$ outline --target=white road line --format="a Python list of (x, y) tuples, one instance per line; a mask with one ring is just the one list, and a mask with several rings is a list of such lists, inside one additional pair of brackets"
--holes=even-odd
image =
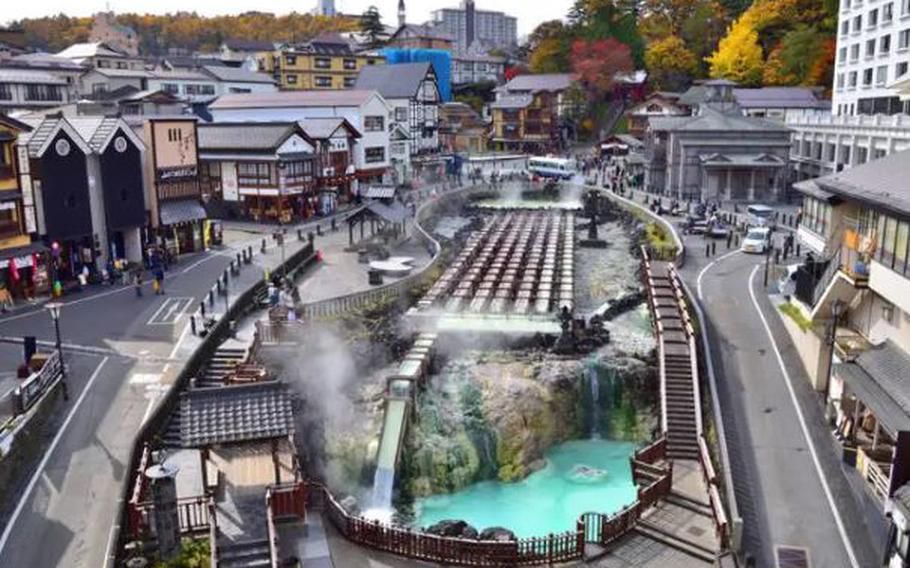
[(190, 329), (190, 324), (186, 324), (172, 350), (167, 358), (169, 360), (173, 360), (177, 352), (180, 348), (183, 342), (186, 338), (189, 333)]
[(72, 407), (64, 422), (52, 441), (49, 447), (31, 478), (25, 490), (22, 494), (0, 538), (0, 554), (2, 554), (20, 514), (40, 478), (51, 456), (65, 433), (70, 423), (98, 377), (109, 357), (104, 357), (99, 364), (89, 379), (75, 403)]
[(699, 272), (697, 276), (696, 282), (697, 294), (699, 301), (703, 301), (702, 286), (702, 278), (713, 266), (719, 262), (740, 252), (739, 250), (733, 250), (718, 257), (702, 268)]
[[(112, 564), (115, 559), (114, 555), (111, 553), (114, 541), (114, 535), (119, 532), (120, 524), (113, 524), (109, 532), (108, 541), (106, 546), (104, 560), (104, 566), (106, 567)], [(118, 510), (120, 509), (123, 500), (121, 497), (118, 501)]]
[(802, 432), (810, 451), (811, 456), (830, 508), (834, 517), (841, 539), (849, 557), (851, 565), (855, 568), (860, 567), (848, 537), (842, 520), (833, 498), (831, 491), (821, 467), (817, 452), (810, 436), (802, 410), (797, 399), (791, 378), (765, 316), (758, 303), (753, 286), (755, 278), (760, 266), (754, 266), (749, 278), (749, 291), (752, 303), (762, 323), (773, 349), (780, 369), (785, 379), (792, 403), (796, 411)]

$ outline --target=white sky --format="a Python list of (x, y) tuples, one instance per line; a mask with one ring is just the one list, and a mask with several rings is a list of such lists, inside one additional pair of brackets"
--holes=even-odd
[[(261, 10), (280, 14), (292, 11), (307, 12), (315, 7), (317, 0), (274, 0), (264, 3), (252, 2), (248, 0), (210, 0), (197, 4), (183, 0), (110, 0), (110, 7), (117, 12), (164, 13), (185, 10), (194, 10), (202, 15), (235, 14), (251, 10)], [(503, 11), (518, 18), (518, 36), (526, 35), (540, 22), (564, 17), (574, 0), (477, 0), (478, 9)], [(106, 0), (31, 0), (26, 2), (14, 0), (0, 0), (0, 23), (27, 17), (38, 17), (62, 13), (73, 16), (84, 16), (105, 9)], [(336, 0), (336, 10), (346, 13), (360, 14), (371, 5), (376, 5), (387, 24), (394, 24), (397, 17), (397, 0)], [(409, 23), (421, 23), (429, 19), (431, 10), (458, 5), (461, 0), (405, 0)]]

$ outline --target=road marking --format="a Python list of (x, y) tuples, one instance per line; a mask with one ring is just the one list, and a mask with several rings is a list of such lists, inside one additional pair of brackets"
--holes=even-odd
[(178, 319), (184, 315), (186, 311), (195, 300), (190, 297), (175, 296), (166, 298), (159, 308), (155, 311), (145, 324), (151, 326), (158, 325), (172, 325), (176, 323)]
[[(108, 541), (106, 546), (104, 560), (104, 566), (106, 567), (112, 563), (115, 559), (115, 555), (111, 554), (114, 541), (114, 534), (119, 531), (120, 525), (118, 524), (113, 524), (109, 532)], [(118, 511), (122, 505), (123, 500), (122, 497), (118, 501)]]
[(128, 380), (128, 384), (156, 384), (160, 382), (161, 374), (155, 373), (133, 373)]
[(851, 565), (855, 568), (860, 566), (847, 536), (845, 527), (835, 503), (829, 486), (825, 477), (814, 445), (810, 436), (802, 410), (797, 399), (791, 378), (765, 316), (758, 303), (755, 293), (753, 284), (760, 265), (753, 268), (749, 278), (749, 292), (753, 306), (758, 314), (763, 326), (770, 341), (780, 369), (784, 377), (792, 403), (796, 411), (802, 432), (809, 448), (812, 459), (830, 508), (832, 512), (843, 544), (848, 554)]
[(699, 301), (703, 301), (702, 286), (702, 278), (713, 266), (719, 262), (742, 251), (737, 249), (726, 253), (715, 259), (701, 269), (697, 276), (696, 283), (697, 293)]
[(49, 447), (31, 478), (25, 490), (22, 494), (0, 538), (0, 555), (3, 552), (18, 518), (38, 481), (42, 476), (51, 455), (66, 432), (69, 425), (109, 358), (104, 357), (94, 371), (70, 411), (61, 427), (53, 439)]

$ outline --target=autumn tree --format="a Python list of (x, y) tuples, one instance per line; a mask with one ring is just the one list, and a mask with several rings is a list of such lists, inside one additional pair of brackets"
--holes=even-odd
[(710, 66), (710, 77), (715, 78), (723, 78), (734, 81), (742, 85), (751, 86), (759, 85), (762, 79), (764, 60), (757, 32), (745, 17), (741, 17), (731, 27), (728, 33), (720, 42), (717, 49), (708, 59)]
[(769, 55), (763, 77), (764, 83), (768, 85), (808, 85), (810, 80), (810, 73), (818, 60), (824, 56), (826, 48), (826, 37), (813, 28), (802, 26), (785, 35), (778, 46)]
[(639, 66), (643, 65), (645, 43), (638, 29), (638, 3), (633, 0), (577, 0), (570, 11), (568, 18), (570, 26), (577, 38), (593, 41), (612, 38), (627, 46), (634, 66)]
[(570, 58), (572, 70), (577, 76), (580, 83), (586, 87), (593, 98), (601, 99), (612, 90), (615, 75), (619, 73), (628, 73), (634, 70), (633, 63), (629, 47), (613, 38), (598, 40), (577, 40), (572, 44)]
[(697, 74), (699, 67), (696, 57), (686, 47), (684, 42), (678, 36), (668, 36), (662, 39), (650, 43), (645, 54), (645, 62), (649, 75), (649, 80), (654, 88), (666, 90), (683, 90), (691, 83), (691, 79)]

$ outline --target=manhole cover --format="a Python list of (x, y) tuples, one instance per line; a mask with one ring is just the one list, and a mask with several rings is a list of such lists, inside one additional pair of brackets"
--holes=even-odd
[(795, 547), (779, 546), (776, 551), (777, 553), (777, 568), (810, 568), (809, 553), (807, 549)]
[(694, 536), (702, 536), (705, 532), (705, 530), (699, 527), (693, 526), (687, 529), (688, 533)]

